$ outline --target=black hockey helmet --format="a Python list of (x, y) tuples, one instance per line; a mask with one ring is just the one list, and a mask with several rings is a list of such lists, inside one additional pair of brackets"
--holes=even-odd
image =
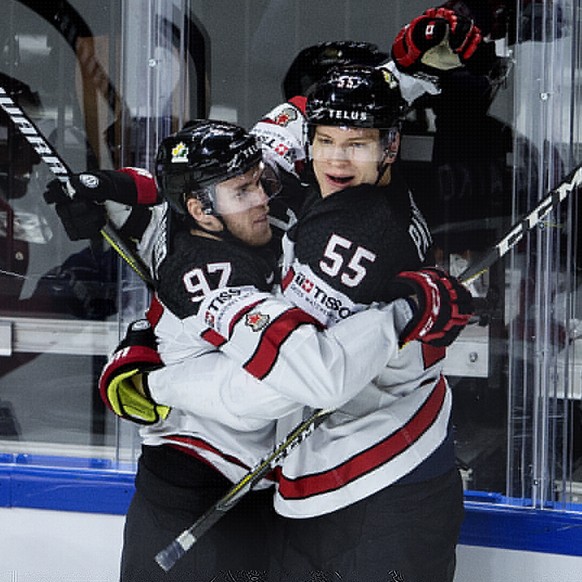
[(283, 94), (286, 100), (298, 95), (305, 96), (311, 87), (325, 75), (332, 67), (353, 64), (376, 66), (386, 61), (389, 57), (388, 53), (381, 52), (375, 44), (364, 42), (349, 41), (331, 41), (319, 43), (301, 50), (291, 64), (282, 82)]
[(307, 97), (306, 110), (306, 119), (308, 126), (326, 125), (384, 129), (385, 130), (398, 126), (406, 112), (406, 103), (400, 92), (398, 81), (387, 69), (356, 65), (335, 67), (319, 81)]
[(179, 131), (163, 139), (158, 148), (156, 160), (155, 174), (158, 190), (174, 211), (183, 215), (187, 214), (185, 202), (187, 195), (193, 194), (199, 198), (207, 214), (215, 214), (214, 186), (219, 183), (244, 174), (262, 162), (261, 148), (253, 136), (240, 126), (227, 122), (211, 120), (195, 120), (187, 124)]

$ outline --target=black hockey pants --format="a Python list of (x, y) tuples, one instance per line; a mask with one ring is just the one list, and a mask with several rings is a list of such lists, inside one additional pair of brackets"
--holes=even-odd
[(271, 575), (271, 581), (288, 582), (452, 582), (455, 568), (455, 549), (464, 513), (462, 485), (459, 473), (456, 469), (429, 481), (389, 487), (369, 497), (333, 513), (309, 519), (286, 519), (283, 533), (284, 539), (278, 542), (278, 577)]

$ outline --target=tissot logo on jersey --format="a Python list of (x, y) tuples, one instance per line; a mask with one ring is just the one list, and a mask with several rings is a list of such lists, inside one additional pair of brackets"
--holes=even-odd
[[(229, 339), (238, 321), (248, 323), (249, 327), (254, 328), (258, 331), (270, 322), (262, 314), (257, 311), (258, 305), (265, 298), (272, 296), (268, 293), (258, 293), (254, 287), (247, 286), (228, 288), (213, 292), (204, 299), (199, 314), (210, 328), (224, 339)], [(253, 313), (255, 317), (246, 318)]]
[(256, 130), (255, 135), (257, 139), (263, 146), (272, 151), (282, 158), (292, 167), (297, 160), (297, 153), (290, 145), (286, 143), (276, 134)]
[(235, 298), (240, 297), (243, 293), (242, 289), (229, 288), (219, 292), (213, 298), (206, 306), (204, 316), (204, 320), (206, 324), (212, 327), (215, 327), (216, 321), (216, 315), (225, 305), (229, 303)]
[(324, 309), (333, 320), (344, 319), (352, 314), (353, 310), (351, 305), (346, 306), (340, 297), (332, 295), (316, 282), (300, 272), (296, 272), (293, 279), (293, 283), (302, 291), (305, 299), (320, 310)]

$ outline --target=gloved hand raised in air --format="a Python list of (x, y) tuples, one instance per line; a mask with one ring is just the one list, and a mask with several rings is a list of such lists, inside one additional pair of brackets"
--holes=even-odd
[[(119, 170), (94, 170), (71, 175), (65, 185), (58, 178), (48, 183), (44, 196), (47, 203), (53, 204), (70, 240), (92, 239), (98, 237), (101, 230), (113, 212), (111, 207), (106, 207), (105, 203), (117, 203), (125, 206), (126, 210), (117, 221), (116, 227), (127, 226), (129, 232), (125, 233), (129, 238), (136, 231), (138, 222), (142, 223), (148, 219), (144, 206), (158, 203), (158, 197), (154, 179), (148, 171), (131, 168), (123, 168)], [(131, 214), (132, 220), (127, 219)], [(138, 209), (132, 212), (133, 207)]]
[(135, 321), (129, 325), (126, 336), (116, 349), (105, 366), (99, 380), (99, 390), (102, 400), (117, 416), (144, 425), (154, 424), (169, 415), (170, 408), (154, 401), (150, 394), (147, 382), (147, 373), (163, 366), (162, 360), (158, 354), (155, 335), (148, 321), (144, 319)]
[(398, 274), (389, 286), (390, 299), (414, 297), (410, 301), (413, 308), (413, 316), (401, 333), (399, 339), (401, 347), (414, 339), (437, 347), (447, 347), (455, 340), (469, 321), (474, 311), (473, 301), (470, 293), (456, 278), (437, 268), (426, 268), (418, 271), (405, 271)]
[(425, 66), (438, 71), (443, 71), (465, 65), (469, 66), (473, 59), (480, 60), (481, 47), (485, 42), (481, 31), (470, 18), (459, 14), (449, 9), (440, 7), (429, 9), (402, 28), (394, 40), (391, 51), (392, 58), (397, 68), (404, 73), (412, 74), (421, 70)]

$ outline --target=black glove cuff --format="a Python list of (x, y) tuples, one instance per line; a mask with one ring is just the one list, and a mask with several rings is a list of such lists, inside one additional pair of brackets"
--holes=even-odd
[(472, 56), (464, 62), (467, 70), (476, 75), (488, 75), (494, 68), (499, 58), (496, 54), (495, 44), (492, 42), (481, 42)]
[(141, 240), (143, 234), (150, 222), (152, 213), (150, 208), (145, 206), (133, 206), (129, 216), (119, 231), (119, 233), (123, 239)]

